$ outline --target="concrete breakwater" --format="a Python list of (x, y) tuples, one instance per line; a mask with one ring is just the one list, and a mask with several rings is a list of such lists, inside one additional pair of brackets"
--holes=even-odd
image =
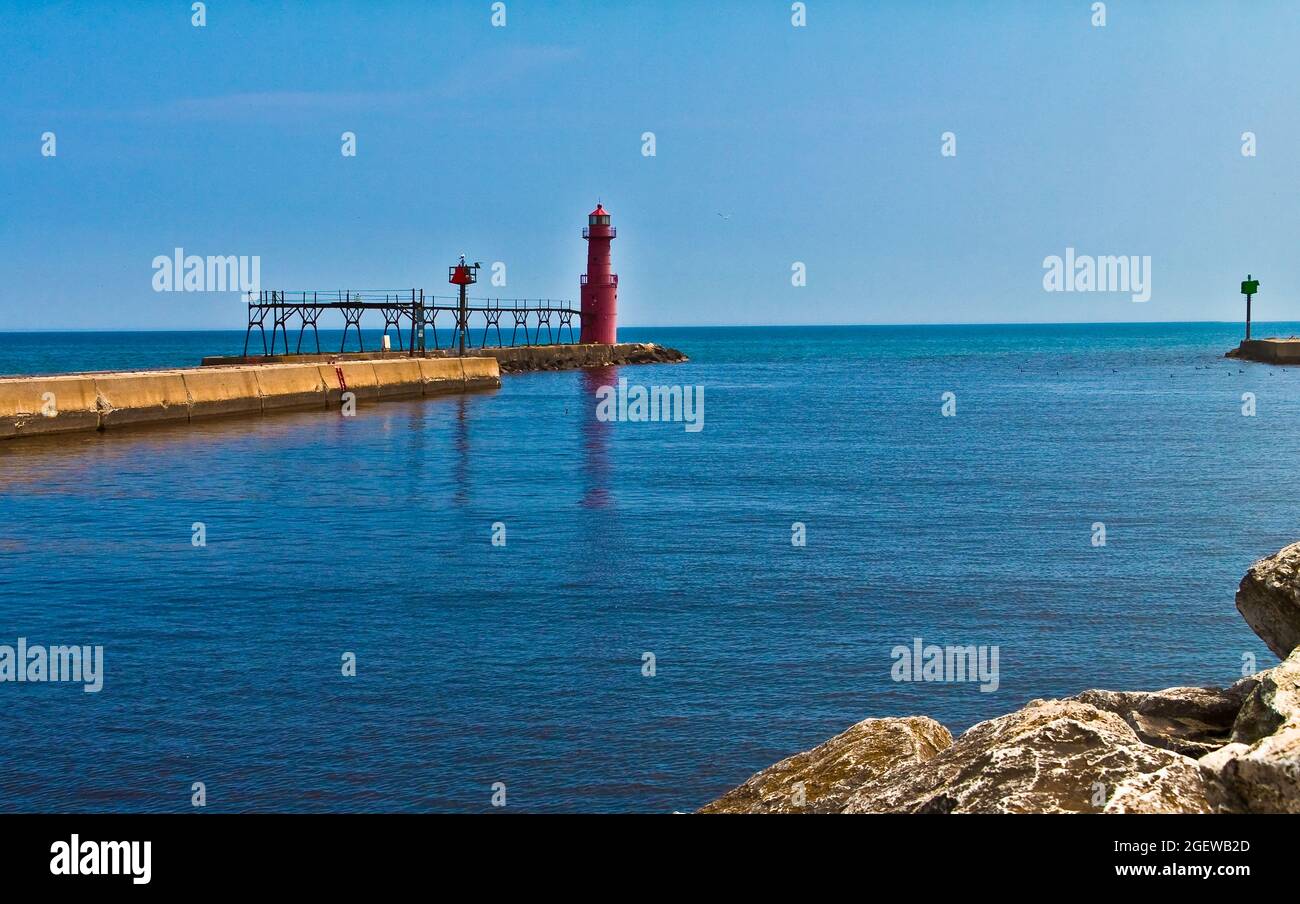
[(463, 358), (439, 349), (414, 358), (404, 352), (298, 355), (275, 357), (209, 357), (197, 368), (0, 378), (0, 439), (112, 429), (131, 425), (182, 422), (217, 416), (272, 413), (279, 410), (340, 408), (346, 391), (360, 401), (442, 394), (500, 386), (500, 374), (630, 364), (682, 362), (687, 357), (677, 350), (647, 343), (625, 343), (616, 345), (564, 345), (487, 348)]
[(344, 393), (352, 393), (357, 401), (444, 394), (500, 386), (500, 368), (494, 357), (468, 357), (377, 360), (342, 360), (336, 363), (299, 363), (4, 378), (0, 380), (0, 439), (112, 429), (133, 425), (184, 422), (215, 416), (270, 413), (281, 410), (342, 407)]
[(1266, 338), (1260, 339), (1244, 340), (1238, 347), (1226, 353), (1225, 357), (1252, 361), (1262, 363), (1284, 365), (1300, 365), (1300, 338)]

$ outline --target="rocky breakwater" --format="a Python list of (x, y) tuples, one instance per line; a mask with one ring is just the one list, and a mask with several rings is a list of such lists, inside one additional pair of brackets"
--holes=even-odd
[(497, 359), (502, 373), (519, 373), (531, 371), (553, 371), (616, 365), (632, 365), (662, 363), (681, 363), (688, 360), (687, 356), (676, 349), (652, 343), (620, 343), (615, 345), (562, 345), (491, 348), (479, 350), (477, 354), (489, 355)]
[(701, 813), (996, 813), (1300, 813), (1300, 543), (1251, 565), (1236, 594), (1237, 607), (1250, 626), (1284, 662), (1223, 688), (1182, 687), (1150, 692), (1091, 690), (1063, 700), (1034, 700), (1016, 712), (979, 723), (955, 739), (939, 723), (924, 717), (866, 719), (812, 750), (780, 761), (701, 809)]

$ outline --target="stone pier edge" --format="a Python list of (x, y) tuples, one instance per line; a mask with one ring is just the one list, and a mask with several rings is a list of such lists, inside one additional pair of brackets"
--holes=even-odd
[(344, 391), (352, 392), (358, 401), (429, 396), (500, 386), (500, 368), (493, 358), (377, 360), (344, 361), (337, 364), (271, 364), (213, 368), (0, 378), (0, 439), (105, 430), (134, 425), (187, 422), (215, 416), (264, 414), (278, 411), (340, 408)]
[(558, 370), (626, 364), (680, 362), (687, 358), (673, 349), (646, 343), (624, 343), (616, 345), (561, 345), (479, 349), (463, 359), (438, 350), (416, 358), (399, 352), (285, 356), (205, 358), (198, 368), (34, 376), (0, 377), (0, 439), (108, 430), (133, 425), (177, 423), (219, 416), (265, 414), (281, 411), (340, 408), (344, 391), (353, 392), (358, 402), (445, 394), (500, 387), (502, 372)]

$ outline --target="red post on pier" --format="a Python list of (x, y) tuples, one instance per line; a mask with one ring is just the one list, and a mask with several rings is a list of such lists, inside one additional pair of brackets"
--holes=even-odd
[(477, 283), (477, 272), (481, 265), (477, 262), (471, 265), (467, 264), (465, 255), (461, 253), (459, 264), (449, 268), (449, 283), (459, 287), (456, 327), (459, 340), (459, 356), (464, 357), (466, 349), (466, 339), (468, 331), (468, 299), (467, 292), (468, 286)]
[(587, 273), (581, 277), (580, 293), (581, 303), (581, 343), (616, 345), (616, 319), (618, 276), (611, 272), (611, 242), (616, 236), (616, 229), (610, 223), (610, 216), (600, 204), (589, 214), (589, 225), (583, 231), (583, 238), (588, 241), (588, 256)]

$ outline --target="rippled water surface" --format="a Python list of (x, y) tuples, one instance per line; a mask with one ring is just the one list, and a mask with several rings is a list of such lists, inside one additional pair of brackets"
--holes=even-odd
[[(1300, 371), (1223, 360), (1238, 328), (1216, 324), (1136, 326), (678, 329), (622, 332), (686, 350), (689, 364), (507, 376), (499, 392), (363, 405), (354, 419), (313, 411), (45, 441), (0, 442), (0, 643), (103, 644), (106, 679), (98, 695), (68, 685), (0, 683), (0, 810), (188, 810), (191, 782), (205, 782), (209, 810), (488, 810), (493, 782), (506, 783), (509, 809), (606, 811), (694, 809), (779, 758), (814, 745), (863, 717), (928, 713), (957, 730), (1043, 695), (1235, 680), (1247, 653), (1274, 662), (1233, 609), (1233, 590), (1250, 561), (1300, 537), (1300, 511), (1287, 499), (1300, 463)], [(240, 348), (243, 334), (0, 334), (0, 373), (179, 365)], [(690, 434), (679, 424), (600, 423), (594, 418), (595, 390), (624, 376), (635, 383), (703, 385), (706, 429)], [(891, 649), (919, 637), (938, 644), (998, 644), (1001, 686), (891, 682)], [(942, 393), (956, 393), (957, 417), (940, 416)], [(807, 524), (807, 547), (791, 546), (794, 521)], [(340, 675), (343, 653), (356, 653), (358, 676)], [(194, 522), (206, 525), (207, 547), (190, 544)], [(506, 525), (507, 546), (491, 545), (493, 523)], [(1093, 523), (1106, 524), (1107, 545), (1092, 546)], [(1245, 392), (1255, 393), (1257, 416), (1242, 416)], [(645, 652), (656, 656), (656, 676), (641, 675)]]

